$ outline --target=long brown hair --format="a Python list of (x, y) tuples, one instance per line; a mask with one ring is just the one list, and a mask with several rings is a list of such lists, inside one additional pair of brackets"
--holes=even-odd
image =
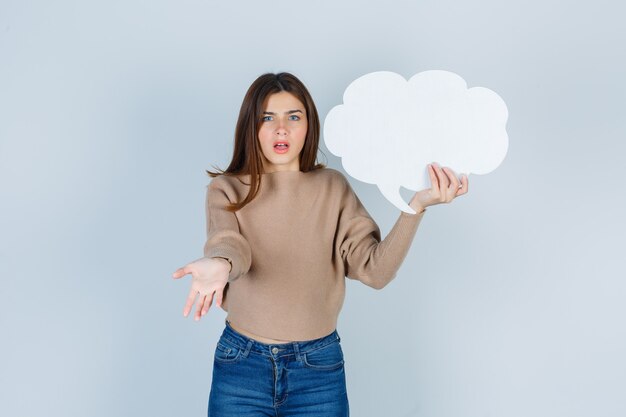
[(260, 174), (264, 173), (262, 159), (263, 155), (258, 139), (258, 133), (262, 120), (263, 105), (266, 98), (272, 94), (284, 91), (291, 93), (302, 102), (305, 108), (308, 124), (307, 132), (304, 145), (300, 155), (300, 171), (304, 172), (324, 168), (326, 164), (316, 163), (320, 132), (320, 123), (316, 107), (310, 94), (302, 82), (295, 76), (287, 72), (266, 73), (258, 77), (250, 86), (243, 100), (236, 125), (232, 160), (225, 171), (215, 167), (219, 172), (206, 171), (210, 177), (225, 175), (233, 176), (250, 174), (250, 190), (244, 200), (230, 204), (225, 208), (232, 212), (239, 210), (254, 199), (259, 191), (261, 180)]

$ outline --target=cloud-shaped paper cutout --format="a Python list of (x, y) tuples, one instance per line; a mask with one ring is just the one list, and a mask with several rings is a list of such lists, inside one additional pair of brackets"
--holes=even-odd
[(495, 92), (483, 87), (468, 88), (464, 79), (452, 72), (440, 70), (430, 70), (415, 74), (408, 80), (394, 72), (382, 71), (366, 74), (353, 81), (344, 92), (343, 103), (332, 108), (325, 118), (323, 129), (325, 143), (330, 152), (342, 158), (342, 165), (348, 174), (361, 181), (377, 185), (383, 195), (396, 207), (411, 214), (416, 213), (404, 200), (400, 193), (400, 186), (417, 191), (431, 187), (426, 164), (433, 162), (450, 167), (457, 174), (486, 174), (498, 167), (508, 151), (508, 137), (506, 130), (508, 111), (505, 103)]

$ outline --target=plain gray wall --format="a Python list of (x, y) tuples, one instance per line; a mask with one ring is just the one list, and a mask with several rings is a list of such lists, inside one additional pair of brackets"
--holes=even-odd
[[(0, 299), (0, 416), (206, 416), (214, 347), (223, 328), (225, 312), (213, 308), (199, 323), (181, 316), (191, 279), (172, 280), (171, 272), (201, 255), (205, 236), (204, 198), (210, 164), (225, 168), (231, 156), (234, 126), (243, 95), (252, 81), (263, 72), (291, 71), (303, 80), (314, 97), (322, 120), (352, 80), (371, 71), (390, 70), (407, 77), (431, 68), (457, 72), (472, 86), (490, 87), (507, 102), (510, 150), (502, 166), (487, 176), (470, 175), (470, 192), (449, 204), (430, 207), (396, 279), (380, 292), (350, 279), (338, 327), (344, 349), (352, 416), (574, 417), (626, 415), (626, 340), (623, 248), (625, 200), (621, 182), (625, 140), (625, 52), (624, 6), (617, 2), (576, 3), (564, 1), (318, 1), (314, 2), (110, 1), (95, 2), (0, 1), (0, 13)], [(349, 179), (385, 235), (400, 213), (371, 186)], [(339, 170), (342, 163), (321, 144), (322, 161)]]

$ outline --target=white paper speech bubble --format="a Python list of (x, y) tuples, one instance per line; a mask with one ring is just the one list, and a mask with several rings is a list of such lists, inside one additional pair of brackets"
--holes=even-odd
[(505, 102), (494, 91), (481, 87), (468, 88), (465, 80), (455, 73), (441, 70), (430, 70), (415, 74), (408, 81), (397, 73), (386, 71), (372, 72), (353, 81), (344, 92), (343, 103), (332, 108), (325, 118), (323, 127), (324, 141), (330, 152), (342, 158), (342, 165), (348, 174), (361, 181), (377, 185), (382, 194), (397, 208), (411, 214), (416, 213), (404, 200), (400, 193), (400, 185), (415, 192), (431, 187), (426, 165), (435, 161), (441, 166), (448, 166), (458, 174), (486, 174), (498, 167), (508, 151), (508, 137), (506, 130), (508, 111)]

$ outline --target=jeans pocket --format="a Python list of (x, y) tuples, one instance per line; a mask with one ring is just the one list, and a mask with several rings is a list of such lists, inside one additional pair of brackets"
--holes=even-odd
[(339, 341), (334, 341), (320, 348), (307, 352), (303, 354), (303, 362), (305, 367), (318, 370), (333, 370), (342, 367), (344, 364), (344, 355)]
[(224, 338), (220, 338), (217, 343), (216, 348), (214, 354), (214, 360), (223, 363), (232, 363), (237, 362), (240, 358), (242, 354), (242, 348)]

